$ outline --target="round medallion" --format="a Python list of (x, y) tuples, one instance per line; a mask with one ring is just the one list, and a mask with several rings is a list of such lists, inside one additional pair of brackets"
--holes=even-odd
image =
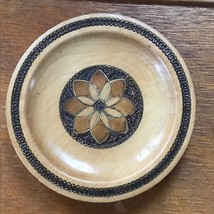
[(61, 95), (59, 107), (61, 120), (67, 132), (77, 141), (87, 146), (95, 148), (109, 148), (120, 144), (126, 141), (135, 131), (138, 127), (143, 114), (143, 99), (139, 88), (135, 80), (125, 72), (118, 68), (106, 65), (98, 65), (86, 68), (74, 75), (68, 82), (64, 88)]

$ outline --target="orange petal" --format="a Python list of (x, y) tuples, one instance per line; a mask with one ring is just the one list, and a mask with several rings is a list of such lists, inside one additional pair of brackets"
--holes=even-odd
[(135, 107), (131, 101), (126, 98), (122, 98), (120, 102), (118, 102), (115, 106), (114, 104), (114, 108), (118, 110), (123, 113), (124, 117), (125, 116), (132, 114), (135, 110)]
[(83, 133), (89, 130), (89, 126), (91, 115), (87, 115), (89, 116), (77, 116), (75, 117), (74, 126), (74, 132), (81, 133)]
[(65, 105), (65, 110), (74, 115), (78, 114), (80, 112), (87, 107), (86, 105), (81, 102), (77, 99), (76, 98), (72, 98), (72, 99), (68, 101)]
[(107, 139), (109, 132), (108, 128), (106, 128), (106, 127), (102, 122), (100, 119), (99, 120), (95, 126), (91, 131), (92, 136), (95, 138), (98, 143), (101, 143)]
[(119, 132), (124, 132), (124, 133), (128, 131), (128, 127), (126, 119), (121, 117), (122, 118), (117, 118), (111, 117), (110, 119), (111, 129), (112, 131)]
[(89, 85), (88, 81), (80, 80), (75, 80), (73, 84), (73, 89), (75, 96), (88, 96), (89, 94)]
[(121, 79), (117, 79), (119, 80), (114, 80), (110, 82), (111, 88), (110, 96), (113, 97), (117, 96), (122, 97), (125, 89), (125, 81)]
[(100, 70), (99, 70), (95, 72), (90, 81), (91, 83), (95, 85), (99, 93), (101, 91), (104, 86), (108, 81), (108, 80), (105, 74)]

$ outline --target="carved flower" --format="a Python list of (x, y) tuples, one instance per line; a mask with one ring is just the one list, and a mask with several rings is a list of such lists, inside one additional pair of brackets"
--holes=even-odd
[(131, 114), (134, 112), (135, 108), (132, 102), (128, 99), (122, 96), (124, 92), (125, 86), (125, 81), (122, 79), (118, 79), (109, 81), (106, 75), (100, 70), (97, 70), (94, 74), (89, 81), (81, 80), (75, 80), (73, 83), (73, 90), (75, 97), (69, 100), (65, 105), (65, 110), (71, 114), (75, 116), (73, 131), (78, 134), (83, 133), (89, 131), (97, 143), (103, 143), (107, 139), (109, 134), (111, 131), (115, 132), (126, 133), (128, 130), (128, 126), (126, 116)]

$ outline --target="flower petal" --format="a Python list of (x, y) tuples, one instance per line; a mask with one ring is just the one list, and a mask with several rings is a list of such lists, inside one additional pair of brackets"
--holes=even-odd
[(95, 86), (93, 84), (89, 84), (89, 91), (90, 95), (93, 100), (97, 100), (98, 98), (98, 93)]
[(99, 99), (104, 100), (104, 101), (107, 100), (108, 97), (110, 93), (110, 85), (108, 81), (102, 89), (99, 96)]
[(88, 96), (89, 94), (89, 83), (88, 81), (80, 80), (75, 80), (73, 83), (73, 89), (75, 96)]
[(88, 105), (90, 106), (94, 104), (94, 102), (91, 98), (83, 96), (78, 96), (77, 99), (81, 101), (83, 104)]
[(87, 106), (87, 107), (78, 113), (77, 116), (86, 116), (90, 114), (94, 111), (94, 108), (91, 106)]
[(78, 114), (78, 113), (87, 107), (86, 105), (81, 102), (77, 99), (75, 98), (73, 98), (66, 103), (65, 104), (65, 110), (74, 115)]
[(118, 102), (115, 106), (114, 104), (114, 108), (118, 110), (123, 113), (124, 117), (125, 116), (132, 114), (135, 110), (135, 107), (132, 102), (128, 99), (123, 97), (120, 101), (121, 102)]
[(108, 106), (105, 110), (106, 113), (112, 117), (124, 117), (124, 115), (119, 111), (113, 108), (109, 107)]
[(118, 80), (114, 80), (110, 82), (111, 88), (110, 96), (112, 97), (116, 97), (117, 96), (122, 97), (125, 89), (125, 81), (121, 79), (116, 79)]
[(122, 98), (118, 96), (116, 97), (111, 98), (106, 102), (106, 106), (110, 106), (114, 105), (120, 101), (121, 99)]
[(90, 81), (91, 83), (95, 85), (99, 93), (101, 91), (104, 86), (108, 81), (108, 79), (104, 73), (100, 70), (99, 70), (95, 72)]
[(90, 120), (90, 129), (92, 129), (97, 123), (99, 119), (100, 115), (98, 112), (99, 111), (95, 111), (92, 116)]
[(110, 118), (111, 130), (117, 132), (122, 132), (124, 133), (128, 131), (128, 125), (125, 117), (117, 118), (112, 117)]
[(103, 122), (99, 119), (97, 123), (91, 131), (92, 136), (94, 137), (98, 144), (99, 142), (100, 144), (106, 140), (108, 136), (109, 132), (108, 128), (106, 128), (106, 126), (102, 123)]
[(88, 131), (89, 129), (89, 124), (91, 116), (92, 115), (87, 115), (89, 116), (77, 116), (75, 117), (74, 126), (74, 132), (79, 133), (83, 133)]
[(104, 112), (102, 112), (100, 116), (100, 118), (104, 125), (108, 128), (110, 128), (110, 127), (109, 119)]

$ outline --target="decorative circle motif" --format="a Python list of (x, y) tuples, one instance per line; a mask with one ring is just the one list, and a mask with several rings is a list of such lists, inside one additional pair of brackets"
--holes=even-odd
[(74, 75), (68, 82), (64, 88), (61, 95), (59, 107), (60, 109), (60, 116), (63, 124), (67, 132), (77, 141), (87, 146), (100, 149), (113, 147), (126, 141), (136, 130), (140, 123), (143, 113), (143, 99), (139, 87), (133, 78), (125, 72), (113, 66), (101, 65), (98, 65), (86, 68)]
[[(116, 196), (130, 192), (142, 187), (152, 181), (160, 175), (170, 164), (173, 161), (180, 150), (186, 137), (189, 127), (191, 115), (191, 97), (189, 84), (182, 65), (175, 54), (165, 42), (151, 31), (144, 27), (135, 23), (122, 19), (111, 17), (94, 17), (84, 19), (70, 23), (59, 28), (48, 35), (31, 50), (30, 54), (25, 59), (19, 70), (14, 83), (11, 99), (11, 120), (15, 137), (24, 156), (29, 163), (44, 179), (64, 190), (70, 192), (84, 196), (93, 197), (109, 197)], [(183, 104), (182, 115), (180, 127), (175, 141), (169, 151), (163, 159), (150, 171), (148, 173), (129, 183), (107, 188), (91, 188), (74, 184), (62, 179), (46, 168), (37, 158), (30, 149), (23, 133), (20, 121), (19, 109), (20, 95), (25, 78), (33, 62), (46, 47), (57, 39), (64, 35), (82, 28), (92, 27), (90, 26), (109, 26), (129, 30), (142, 36), (150, 41), (159, 48), (168, 59), (173, 67), (178, 79), (180, 85)]]

